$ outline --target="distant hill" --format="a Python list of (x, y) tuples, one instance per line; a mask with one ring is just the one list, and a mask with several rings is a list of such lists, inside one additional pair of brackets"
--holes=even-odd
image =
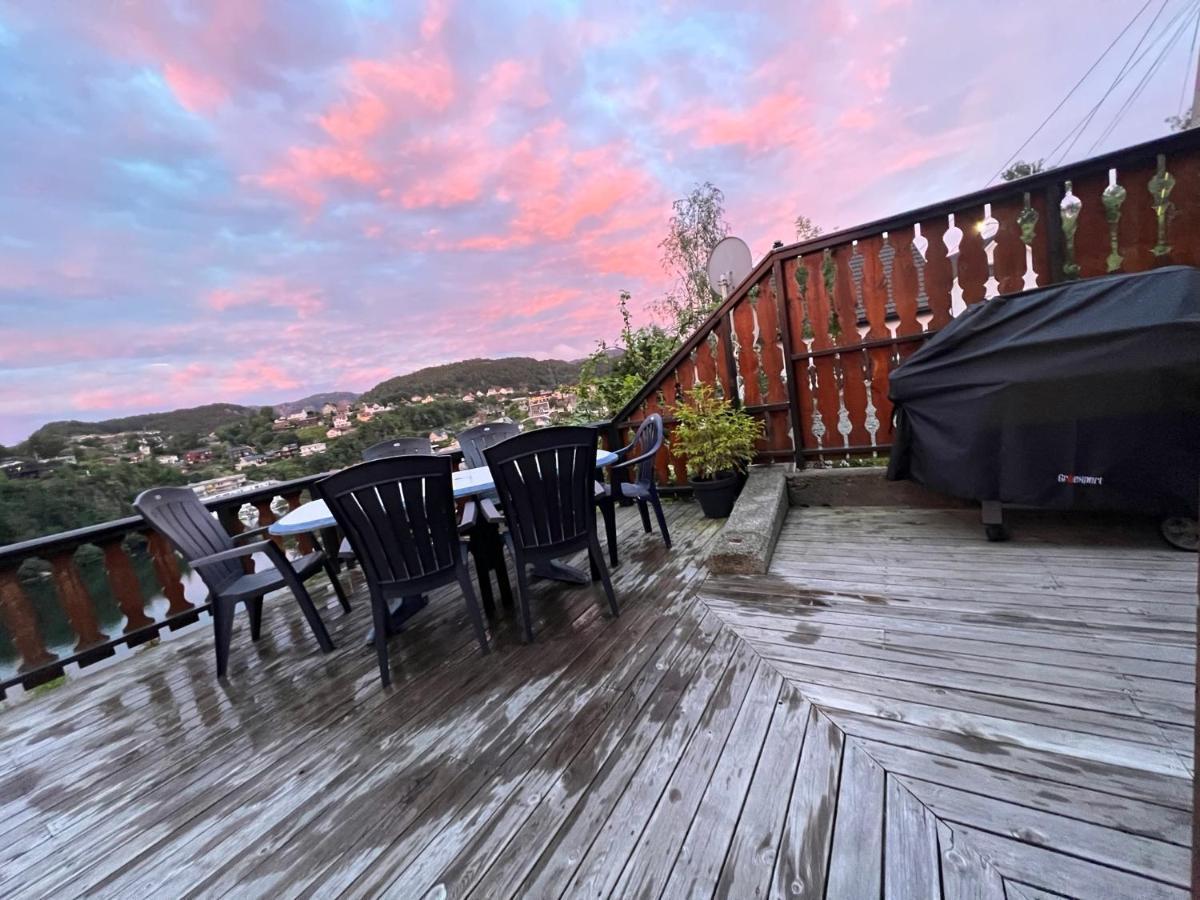
[(161, 431), (168, 434), (181, 434), (192, 433), (204, 435), (223, 425), (227, 425), (256, 414), (260, 408), (227, 403), (215, 403), (206, 405), (164, 412), (150, 413), (93, 422), (66, 420), (47, 423), (31, 435), (31, 441), (41, 437), (54, 437), (65, 438), (82, 434), (113, 434), (128, 431)]
[(580, 361), (541, 360), (525, 357), (494, 359), (477, 358), (425, 368), (386, 380), (365, 393), (362, 399), (372, 402), (385, 402), (397, 399), (408, 399), (415, 395), (475, 392), (492, 386), (509, 387), (515, 390), (542, 390), (576, 382), (579, 375)]
[(277, 415), (286, 416), (306, 409), (318, 411), (326, 404), (352, 403), (358, 399), (359, 394), (345, 391), (330, 391), (310, 395), (299, 400), (282, 402), (274, 405), (274, 409)]

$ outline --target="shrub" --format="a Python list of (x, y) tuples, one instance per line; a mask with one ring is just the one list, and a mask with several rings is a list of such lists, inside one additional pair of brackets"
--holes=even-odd
[(749, 414), (735, 408), (726, 400), (717, 398), (711, 386), (700, 384), (692, 390), (686, 402), (676, 409), (677, 424), (670, 442), (673, 451), (686, 457), (689, 475), (698, 479), (710, 479), (722, 473), (745, 470), (756, 454), (756, 442), (762, 435), (762, 423)]

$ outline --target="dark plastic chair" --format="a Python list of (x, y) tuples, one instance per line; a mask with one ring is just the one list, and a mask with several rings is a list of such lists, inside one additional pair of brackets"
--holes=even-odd
[(488, 653), (487, 634), (466, 565), (466, 546), (458, 530), (471, 524), (457, 521), (452, 486), (452, 464), (449, 458), (411, 455), (364, 462), (323, 479), (313, 489), (324, 500), (348, 539), (363, 569), (371, 595), (374, 625), (374, 640), (383, 686), (391, 683), (387, 646), (388, 599), (416, 596), (457, 580), (480, 647)]
[[(238, 542), (263, 535), (267, 527), (250, 530), (236, 536), (230, 536), (191, 489), (186, 487), (159, 487), (142, 492), (133, 502), (134, 507), (150, 525), (166, 537), (200, 575), (210, 592), (215, 637), (218, 678), (226, 675), (236, 603), (245, 602), (249, 615), (252, 640), (258, 641), (261, 633), (263, 595), (286, 586), (291, 590), (322, 650), (327, 653), (335, 648), (304, 583), (310, 576), (325, 571), (344, 610), (349, 613), (350, 606), (336, 573), (325, 554), (318, 550), (290, 561), (279, 546), (269, 539), (242, 544)], [(247, 573), (242, 564), (243, 560), (256, 553), (265, 554), (273, 568)]]
[(433, 455), (434, 451), (428, 439), (423, 437), (398, 437), (379, 442), (363, 450), (361, 455), (364, 461), (372, 461), (377, 459), (407, 455)]
[(598, 431), (589, 427), (563, 426), (545, 428), (516, 436), (483, 451), (499, 495), (507, 528), (505, 537), (516, 566), (523, 633), (526, 641), (533, 639), (526, 566), (545, 563), (581, 549), (587, 549), (594, 576), (600, 576), (613, 616), (620, 613), (597, 536), (594, 497)]
[(471, 427), (458, 434), (457, 437), (467, 468), (477, 468), (487, 465), (484, 453), (486, 449), (509, 439), (521, 433), (519, 425), (505, 422), (492, 422)]
[[(621, 460), (610, 467), (610, 483), (604, 486), (604, 495), (598, 499), (605, 522), (607, 540), (612, 566), (617, 566), (617, 545), (615, 515), (615, 504), (622, 499), (636, 501), (645, 533), (651, 533), (651, 525), (648, 506), (652, 506), (666, 547), (671, 548), (672, 544), (656, 484), (655, 459), (664, 442), (664, 429), (661, 415), (654, 413), (646, 417), (639, 426), (631, 443), (615, 452)], [(635, 481), (625, 480), (625, 470), (635, 466)]]
[[(433, 455), (434, 451), (431, 444), (427, 438), (417, 437), (397, 437), (379, 442), (364, 449), (361, 454), (363, 461), (372, 461), (378, 459), (409, 455)], [(354, 560), (354, 554), (348, 541), (343, 538), (338, 549), (338, 558), (348, 563)]]
[[(503, 520), (497, 507), (499, 497), (496, 491), (489, 491), (477, 496), (476, 501), (479, 505), (477, 526), (472, 531), (470, 548), (474, 559), (485, 609), (491, 614), (494, 608), (490, 576), (495, 575), (501, 598), (506, 607), (511, 606), (512, 593), (496, 523)], [(467, 468), (486, 467), (485, 450), (522, 433), (518, 424), (506, 422), (492, 422), (471, 427), (456, 435)]]

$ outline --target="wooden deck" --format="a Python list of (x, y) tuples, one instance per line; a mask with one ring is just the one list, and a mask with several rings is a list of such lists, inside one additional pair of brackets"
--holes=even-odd
[(0, 713), (0, 896), (129, 896), (663, 897), (1182, 897), (1187, 895), (1196, 558), (1166, 549), (1148, 529), (1117, 524), (1067, 524), (1041, 516), (1018, 523), (1012, 544), (986, 545), (970, 512), (855, 509), (792, 511), (769, 576), (706, 580), (699, 559), (716, 531), (690, 503), (667, 504), (676, 548), (670, 553), (622, 509), (622, 565), (614, 576), (623, 615), (611, 620), (596, 589), (542, 583), (536, 590), (537, 640), (522, 646), (507, 613), (492, 622), (495, 651), (480, 657), (455, 595), (442, 592), (394, 643), (395, 688), (381, 691), (373, 656), (359, 645), (370, 615), (364, 601), (348, 617), (325, 613), (340, 650), (321, 657), (293, 606), (269, 601), (259, 646), (239, 621), (228, 683), (215, 682), (210, 633), (202, 628)]

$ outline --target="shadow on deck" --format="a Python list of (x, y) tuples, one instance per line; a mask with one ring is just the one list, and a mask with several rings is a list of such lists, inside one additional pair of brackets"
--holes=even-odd
[(290, 601), (269, 601), (258, 646), (239, 618), (228, 683), (215, 681), (210, 631), (203, 627), (0, 713), (0, 891), (6, 896), (163, 895), (698, 896), (957, 896), (968, 886), (979, 896), (1186, 896), (1196, 557), (1160, 549), (1153, 536), (1128, 527), (1031, 518), (1009, 546), (983, 544), (975, 516), (949, 511), (793, 510), (769, 576), (704, 580), (703, 555), (716, 530), (689, 502), (667, 504), (675, 550), (643, 533), (635, 511), (621, 510), (622, 566), (613, 574), (623, 615), (610, 619), (598, 588), (542, 583), (535, 590), (536, 641), (523, 646), (507, 610), (492, 620), (494, 652), (480, 656), (456, 593), (442, 591), (393, 643), (394, 688), (381, 690), (373, 654), (361, 644), (371, 617), (361, 589), (352, 614), (324, 611), (339, 650), (322, 657)]

